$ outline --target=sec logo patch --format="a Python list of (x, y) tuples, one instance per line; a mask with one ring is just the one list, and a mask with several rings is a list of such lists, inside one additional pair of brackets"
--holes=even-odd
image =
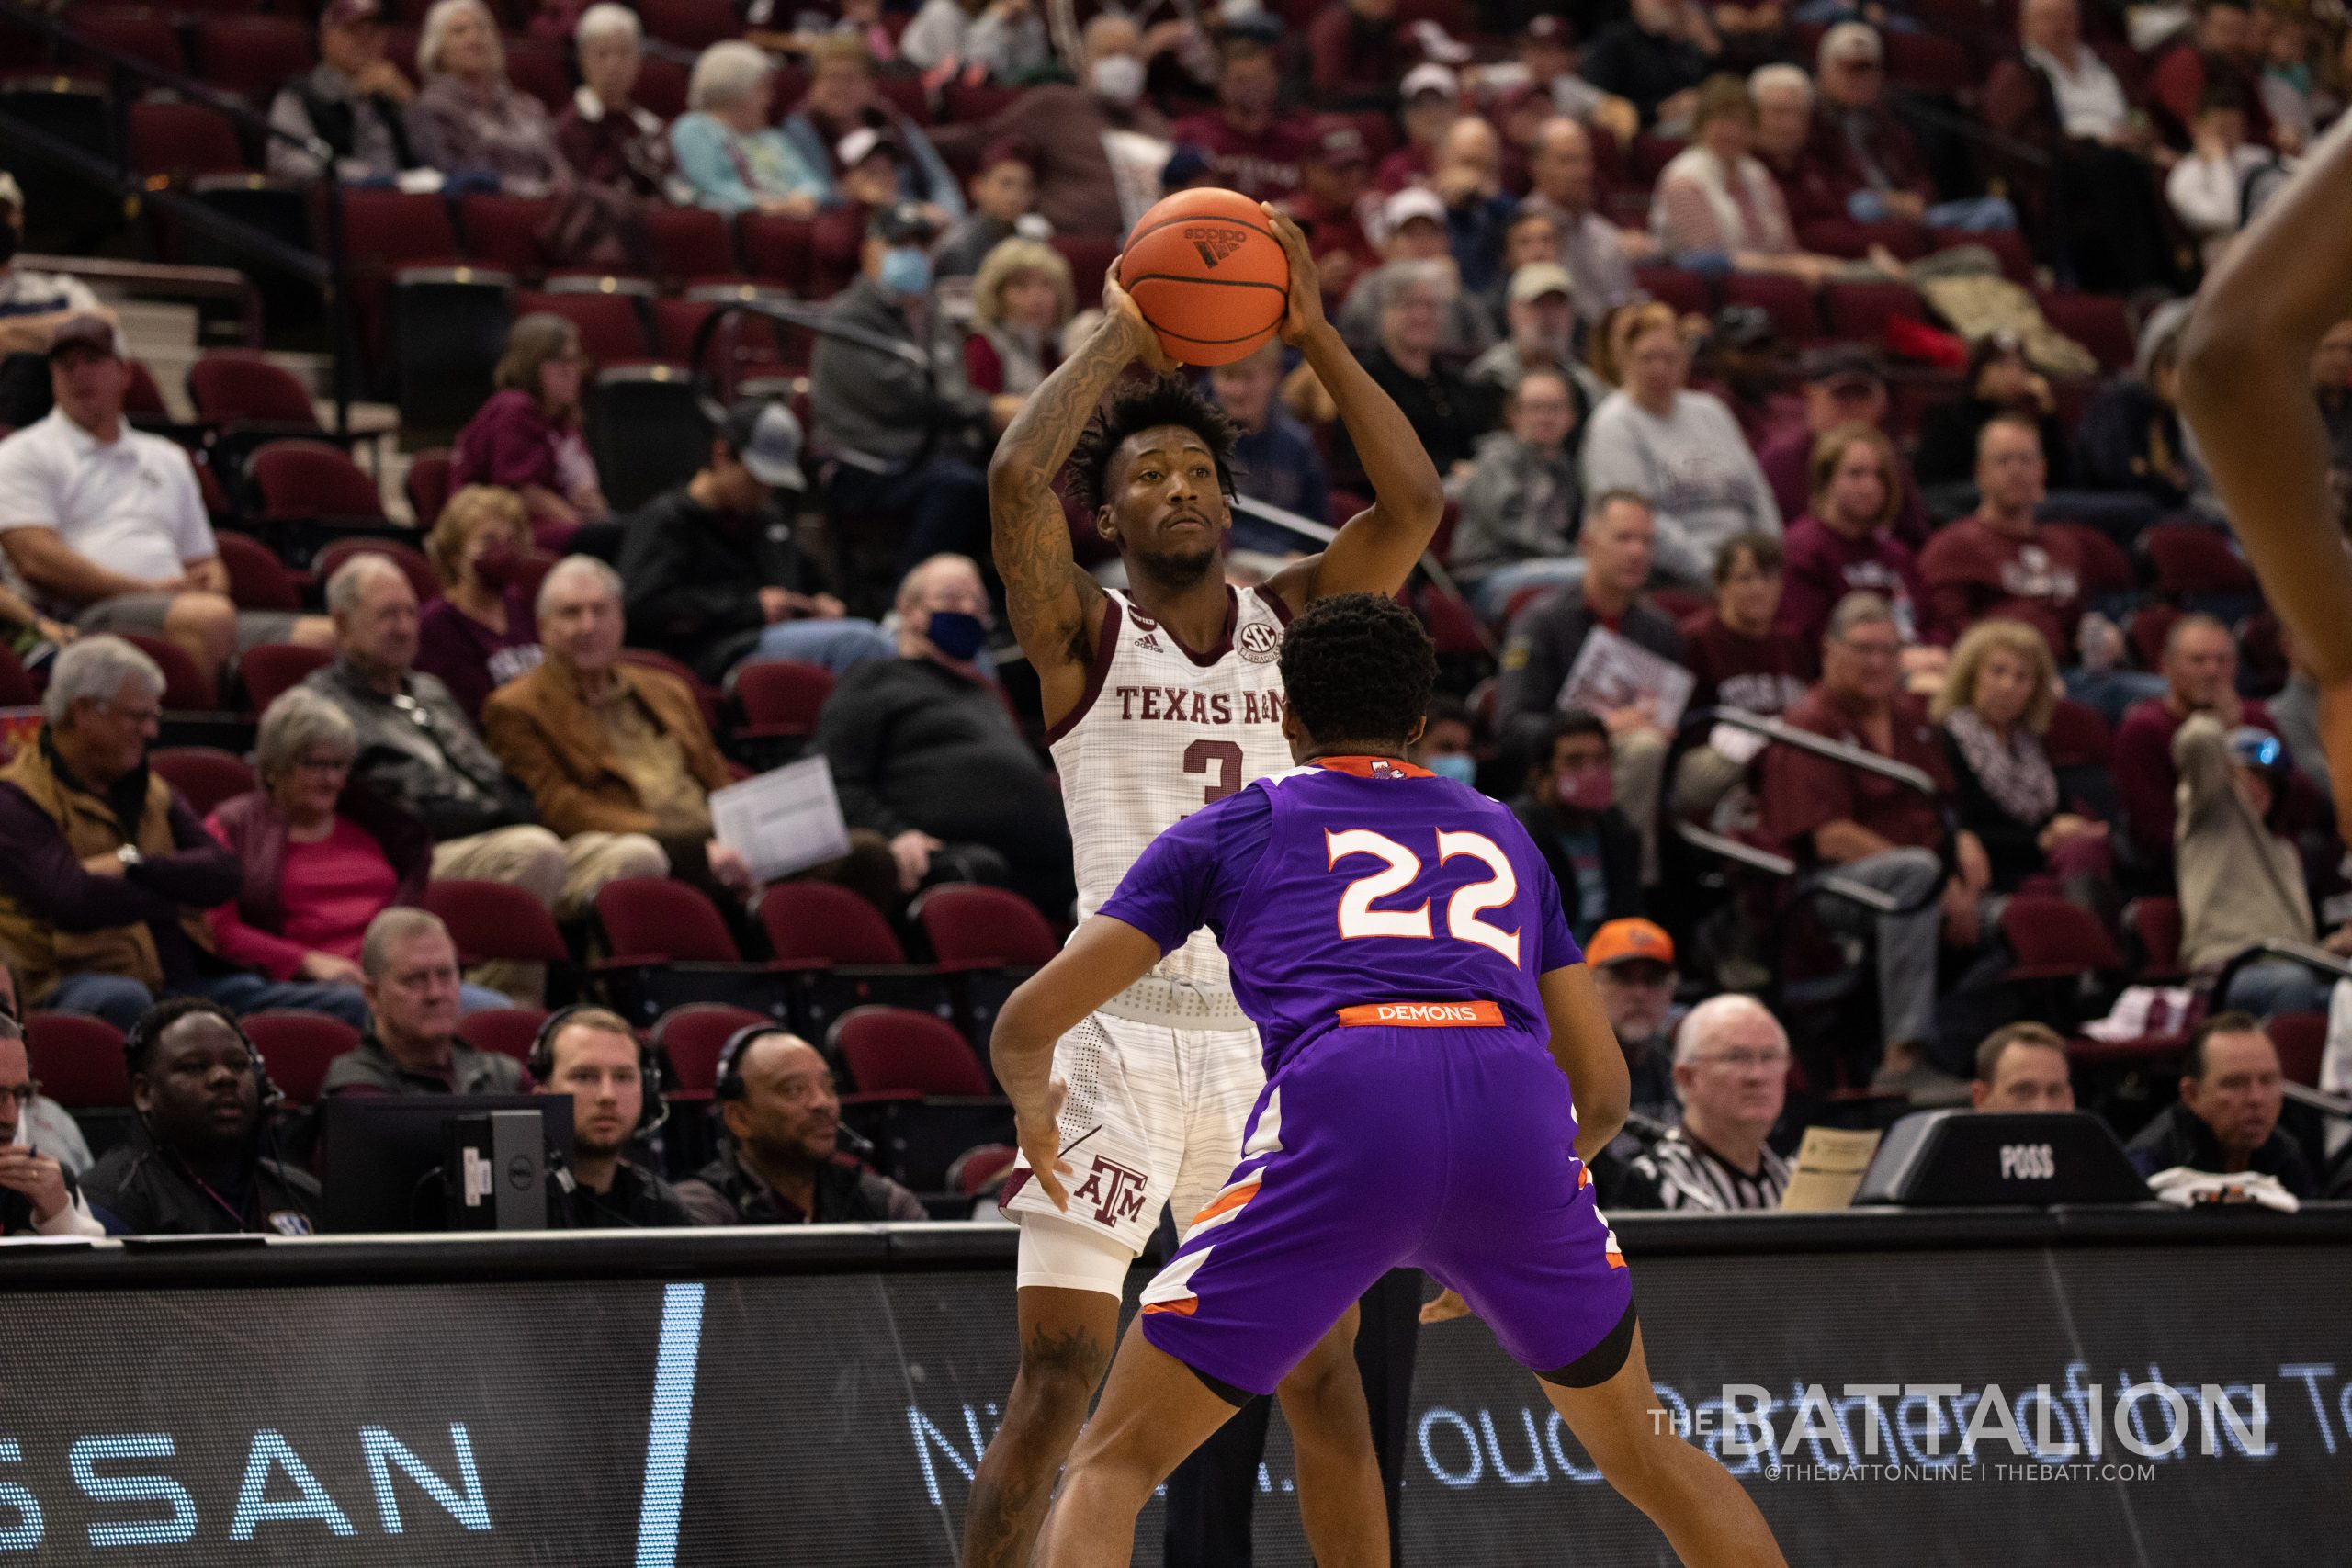
[(1282, 637), (1279, 630), (1262, 622), (1254, 622), (1240, 630), (1236, 640), (1237, 650), (1246, 661), (1260, 664), (1272, 662), (1279, 658)]

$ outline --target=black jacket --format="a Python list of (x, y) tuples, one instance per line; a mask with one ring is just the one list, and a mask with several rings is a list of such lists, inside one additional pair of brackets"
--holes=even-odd
[[(1613, 806), (1595, 819), (1607, 891), (1606, 920), (1642, 916), (1641, 840), (1637, 830), (1621, 808)], [(1513, 813), (1526, 829), (1553, 874), (1567, 920), (1581, 943), (1592, 931), (1579, 923), (1577, 909), (1569, 904), (1568, 892), (1577, 886), (1574, 869), (1558, 840), (1558, 826), (1548, 807), (1524, 794), (1510, 803)]]
[(448, 1078), (403, 1067), (373, 1033), (364, 1036), (359, 1046), (331, 1060), (320, 1089), (320, 1099), (355, 1091), (396, 1096), (512, 1094), (524, 1091), (526, 1077), (520, 1063), (501, 1053), (478, 1051), (458, 1042), (451, 1044), (451, 1072)]
[(575, 1181), (550, 1182), (548, 1190), (549, 1225), (556, 1229), (597, 1229), (686, 1227), (696, 1223), (675, 1188), (658, 1176), (625, 1159), (616, 1169), (611, 1191), (601, 1194)]
[(812, 594), (828, 589), (818, 566), (794, 541), (794, 517), (781, 511), (756, 518), (723, 513), (696, 503), (682, 486), (655, 498), (628, 520), (618, 569), (625, 581), (627, 622), (632, 642), (676, 657), (714, 685), (752, 649), (766, 623), (758, 591), (766, 586)]
[(88, 1173), (85, 1184), (94, 1213), (111, 1234), (178, 1235), (250, 1233), (288, 1235), (314, 1235), (321, 1212), (321, 1188), (308, 1173), (257, 1156), (248, 1165), (241, 1191), (223, 1191), (200, 1185), (176, 1154), (154, 1143), (142, 1127), (126, 1143), (108, 1152)]
[(679, 1184), (677, 1193), (697, 1225), (868, 1223), (928, 1219), (921, 1200), (900, 1185), (842, 1156), (822, 1168), (817, 1175), (813, 1213), (803, 1213), (782, 1199), (762, 1179), (742, 1166), (730, 1143), (694, 1178)]
[(412, 671), (398, 698), (386, 698), (341, 659), (308, 675), (303, 684), (334, 701), (357, 728), (358, 750), (350, 775), (425, 824), (437, 842), (537, 821), (530, 793), (506, 773), (466, 718), (447, 687), (434, 676)]
[[(1500, 663), (1496, 707), (1498, 723), (1507, 724), (1520, 715), (1549, 716), (1586, 640), (1600, 619), (1581, 592), (1569, 587), (1521, 612), (1510, 626)], [(1627, 640), (1679, 666), (1688, 658), (1686, 642), (1675, 622), (1645, 598), (1631, 604), (1615, 630)]]
[[(2148, 1124), (2127, 1146), (2127, 1153), (2143, 1177), (2182, 1166), (2203, 1171), (2223, 1174), (2224, 1163), (2219, 1142), (2212, 1131), (2184, 1104), (2177, 1101)], [(2286, 1190), (2299, 1199), (2316, 1198), (2319, 1182), (2296, 1141), (2282, 1129), (2275, 1129), (2267, 1141), (2254, 1152), (2248, 1166), (2250, 1171), (2274, 1177)]]

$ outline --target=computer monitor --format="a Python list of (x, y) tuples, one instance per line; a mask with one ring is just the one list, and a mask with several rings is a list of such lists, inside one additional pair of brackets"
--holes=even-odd
[(332, 1098), (320, 1105), (324, 1233), (338, 1234), (430, 1231), (444, 1229), (445, 1184), (437, 1178), (447, 1156), (447, 1124), (453, 1118), (502, 1111), (536, 1110), (541, 1114), (549, 1145), (568, 1160), (573, 1147), (572, 1099), (568, 1095), (499, 1094), (399, 1097), (363, 1095)]

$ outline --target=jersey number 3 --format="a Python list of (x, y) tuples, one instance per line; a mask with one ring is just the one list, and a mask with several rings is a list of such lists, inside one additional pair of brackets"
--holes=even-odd
[[(1327, 831), (1328, 865), (1332, 869), (1350, 857), (1367, 856), (1385, 862), (1385, 869), (1351, 880), (1340, 898), (1337, 923), (1342, 939), (1385, 937), (1430, 940), (1433, 934), (1428, 897), (1410, 909), (1375, 909), (1373, 903), (1403, 895), (1423, 873), (1423, 862), (1414, 852), (1389, 837), (1368, 829)], [(1451, 938), (1484, 945), (1517, 967), (1521, 962), (1521, 931), (1503, 930), (1478, 918), (1482, 912), (1511, 904), (1518, 892), (1516, 874), (1504, 851), (1482, 833), (1441, 830), (1435, 835), (1439, 865), (1461, 856), (1483, 862), (1492, 875), (1457, 889), (1446, 904), (1446, 925)]]

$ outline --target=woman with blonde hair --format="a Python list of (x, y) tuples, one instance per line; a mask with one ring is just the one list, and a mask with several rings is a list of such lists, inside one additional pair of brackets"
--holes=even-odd
[(1779, 537), (1783, 524), (1769, 486), (1733, 413), (1721, 399), (1686, 386), (1690, 356), (1672, 309), (1656, 302), (1631, 307), (1611, 321), (1611, 348), (1620, 389), (1602, 400), (1588, 421), (1580, 452), (1585, 495), (1623, 491), (1645, 497), (1655, 510), (1657, 571), (1666, 579), (1697, 586), (1712, 582), (1717, 550), (1726, 539), (1750, 532)]
[(469, 485), (449, 497), (425, 542), (424, 551), (443, 586), (443, 596), (425, 606), (420, 616), (415, 668), (442, 680), (469, 717), (478, 721), (481, 703), (494, 688), (535, 668), (542, 660), (534, 612), (526, 592), (533, 542), (528, 512), (515, 491), (492, 485)]
[(2046, 642), (2036, 629), (2016, 621), (1988, 620), (1973, 626), (1958, 642), (1931, 714), (1940, 725), (1953, 777), (1959, 826), (1982, 840), (1991, 866), (1993, 892), (2014, 893), (2031, 876), (2052, 874), (2070, 883), (2078, 878), (2107, 881), (2112, 866), (2106, 825), (2065, 810), (2053, 768), (2041, 744), (2060, 694), (2055, 664)]
[(616, 528), (602, 531), (593, 544), (580, 538), (584, 525), (603, 524), (609, 511), (582, 427), (582, 405), (589, 369), (577, 325), (560, 316), (538, 311), (521, 317), (511, 326), (503, 353), (492, 375), (496, 390), (457, 436), (452, 454), (452, 485), (495, 485), (516, 491), (530, 514), (537, 546), (556, 554), (581, 552), (609, 558), (617, 550)]
[(974, 324), (964, 344), (967, 377), (976, 390), (1026, 398), (1061, 361), (1061, 336), (1075, 311), (1074, 286), (1068, 261), (1047, 243), (1018, 237), (1001, 242), (987, 254), (974, 280), (972, 297)]

